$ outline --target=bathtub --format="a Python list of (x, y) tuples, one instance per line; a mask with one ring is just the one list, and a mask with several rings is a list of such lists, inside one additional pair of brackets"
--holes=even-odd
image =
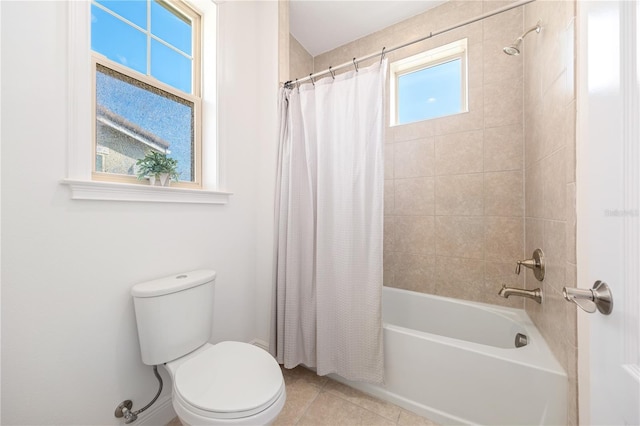
[[(383, 292), (384, 349), (385, 359), (385, 384), (381, 386), (349, 381), (334, 375), (330, 376), (341, 382), (443, 424), (520, 425), (566, 425), (566, 407), (567, 375), (552, 354), (541, 335), (523, 310), (459, 300), (385, 287)], [(518, 333), (525, 336), (528, 342), (525, 346), (515, 348), (515, 340)]]

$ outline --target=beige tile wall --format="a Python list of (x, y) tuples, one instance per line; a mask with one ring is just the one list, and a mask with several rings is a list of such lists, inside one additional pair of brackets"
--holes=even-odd
[(298, 41), (291, 35), (289, 35), (289, 75), (289, 80), (294, 80), (308, 75), (313, 72), (314, 66), (314, 59)]
[(542, 305), (526, 302), (524, 306), (569, 376), (568, 413), (567, 425), (577, 425), (577, 385), (576, 362), (577, 356), (576, 307), (564, 301), (561, 294), (563, 286), (575, 286), (576, 275), (575, 150), (575, 119), (576, 109), (574, 79), (574, 38), (576, 5), (574, 1), (539, 1), (525, 6), (525, 28), (535, 25), (538, 20), (542, 21), (543, 29), (540, 34), (533, 34), (525, 39), (524, 69), (525, 199), (525, 253), (531, 253), (536, 248), (541, 248), (546, 256), (546, 277), (542, 283), (537, 281), (528, 270), (525, 280), (528, 288), (542, 287), (545, 300)]
[[(388, 54), (390, 62), (463, 38), (468, 37), (469, 113), (387, 128), (385, 156), (385, 230), (384, 285), (495, 304), (524, 307), (522, 298), (502, 299), (497, 294), (503, 283), (523, 287), (523, 278), (514, 275), (515, 262), (523, 258), (524, 237), (523, 148), (523, 78), (522, 57), (507, 57), (501, 48), (521, 34), (523, 26), (523, 9), (519, 8)], [(382, 49), (403, 43), (499, 7), (504, 2), (453, 1), (314, 58), (315, 72)]]
[(283, 83), (289, 80), (290, 47), (289, 43), (290, 41), (290, 27), (289, 23), (290, 17), (289, 4), (289, 0), (278, 0), (278, 45), (279, 73), (278, 77), (280, 82)]

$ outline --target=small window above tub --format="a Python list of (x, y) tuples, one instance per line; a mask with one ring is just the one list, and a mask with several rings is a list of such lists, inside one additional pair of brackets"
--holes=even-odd
[(456, 114), (468, 111), (467, 98), (467, 38), (391, 63), (390, 72), (391, 125), (399, 125)]

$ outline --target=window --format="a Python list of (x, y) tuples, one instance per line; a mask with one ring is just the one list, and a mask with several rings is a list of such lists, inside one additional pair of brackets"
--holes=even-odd
[(395, 62), (391, 64), (391, 125), (398, 125), (450, 115), (468, 111), (467, 104), (467, 40), (465, 39)]
[(104, 180), (134, 183), (138, 181), (135, 175), (135, 162), (151, 151), (161, 152), (178, 161), (178, 186), (201, 188), (201, 108), (200, 67), (201, 60), (200, 43), (200, 15), (182, 1), (155, 0), (133, 1), (111, 0), (93, 0), (91, 6), (91, 47), (93, 54), (93, 159), (92, 176), (94, 180)]

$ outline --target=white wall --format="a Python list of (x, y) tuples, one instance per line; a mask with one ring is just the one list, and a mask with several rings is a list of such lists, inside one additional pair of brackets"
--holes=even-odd
[(268, 65), (258, 70), (260, 73), (255, 101), (259, 111), (257, 124), (264, 133), (255, 153), (258, 159), (255, 171), (261, 183), (255, 186), (255, 196), (257, 208), (254, 212), (256, 223), (256, 306), (256, 338), (267, 346), (269, 341), (272, 290), (274, 284), (273, 261), (274, 204), (278, 142), (277, 134), (278, 130), (278, 84), (265, 84), (264, 81), (278, 82), (278, 1), (263, 2), (259, 2), (260, 8), (257, 33), (269, 36), (262, 40), (255, 40), (256, 45), (262, 45), (258, 52), (258, 63)]
[[(2, 86), (2, 180), (2, 424), (120, 424), (112, 415), (117, 404), (125, 398), (134, 400), (134, 410), (149, 402), (157, 387), (150, 368), (141, 364), (130, 287), (137, 282), (195, 268), (214, 268), (218, 273), (212, 341), (268, 339), (268, 328), (261, 326), (268, 318), (270, 289), (272, 202), (275, 156), (277, 60), (277, 2), (227, 2), (220, 5), (222, 38), (232, 41), (220, 53), (223, 62), (220, 95), (221, 132), (225, 142), (226, 187), (234, 193), (228, 206), (84, 201), (70, 201), (68, 188), (58, 183), (66, 174), (66, 126), (67, 6), (65, 2), (3, 1), (1, 18)], [(164, 395), (171, 391), (168, 383)]]

